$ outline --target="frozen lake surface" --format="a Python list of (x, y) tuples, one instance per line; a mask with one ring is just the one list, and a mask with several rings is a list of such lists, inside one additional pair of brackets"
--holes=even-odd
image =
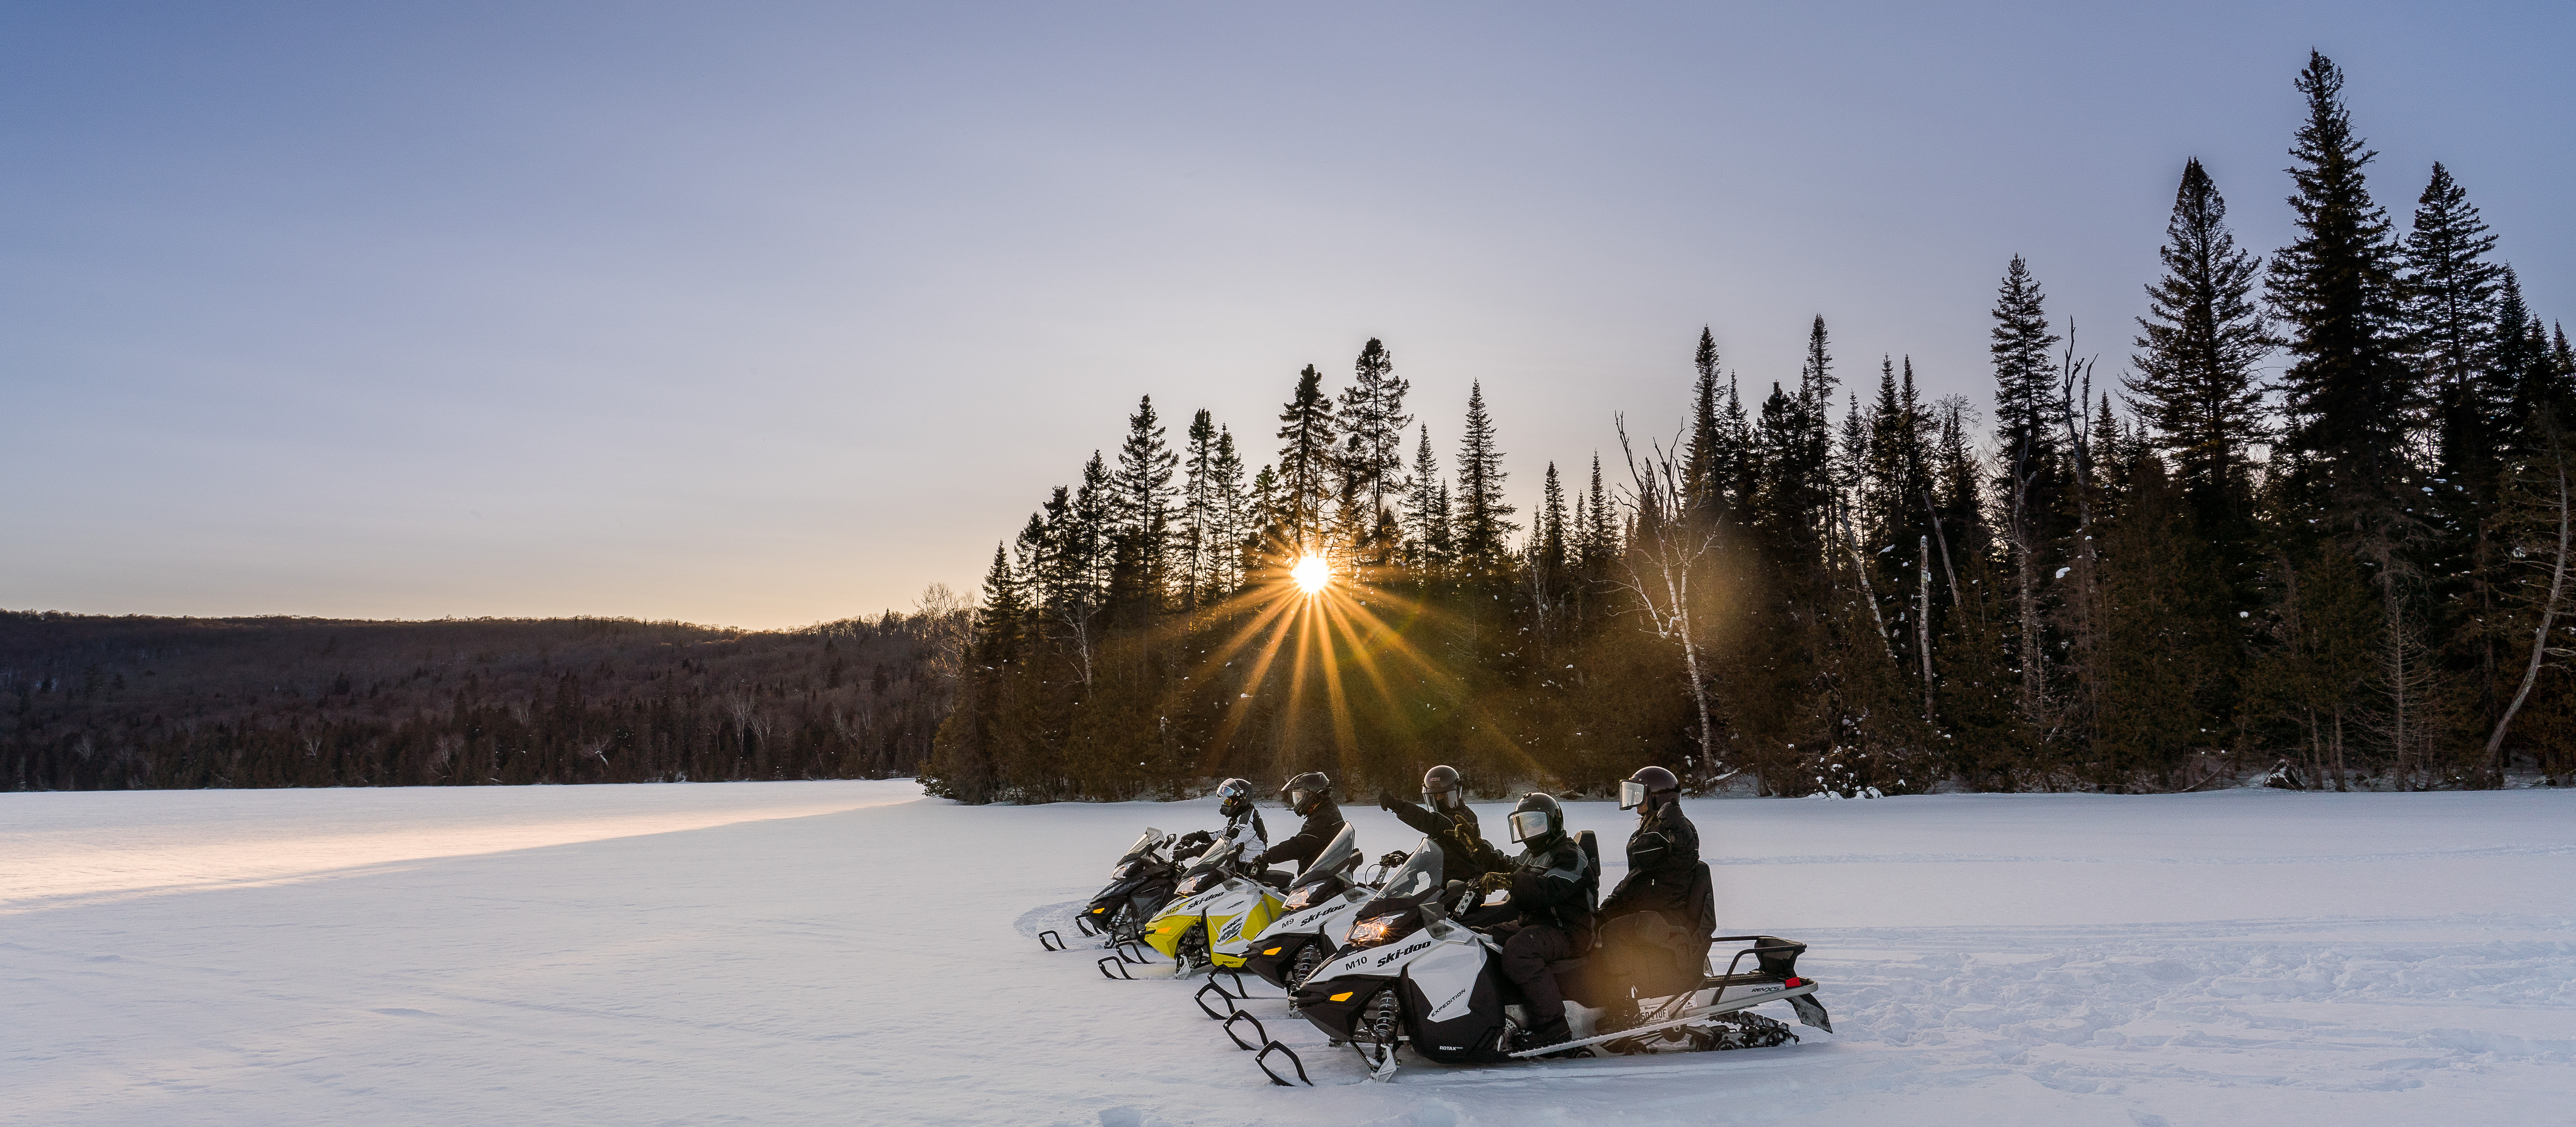
[[(1408, 1067), (1393, 1085), (1371, 1084), (1300, 1022), (1270, 1028), (1305, 1051), (1320, 1088), (1275, 1090), (1188, 1000), (1191, 984), (1103, 981), (1085, 953), (1043, 954), (1031, 936), (1099, 886), (1115, 854), (1146, 824), (1177, 831), (1214, 825), (1213, 803), (961, 808), (897, 781), (594, 787), (0, 794), (0, 1124), (1306, 1124), (1439, 1125), (1715, 1123), (2175, 1127), (2205, 1123), (2576, 1123), (2576, 792), (1919, 797), (1868, 802), (1710, 801), (1690, 804), (1716, 872), (1721, 930), (1799, 938), (1839, 1031), (1780, 1049), (1471, 1069)], [(1363, 799), (1348, 803), (1364, 851), (1409, 847), (1413, 838)], [(1570, 821), (1602, 832), (1614, 863), (1629, 819), (1606, 803), (1578, 803)], [(1274, 837), (1294, 819), (1266, 808)]]

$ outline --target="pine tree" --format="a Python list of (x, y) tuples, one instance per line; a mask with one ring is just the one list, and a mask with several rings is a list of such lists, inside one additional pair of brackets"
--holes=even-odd
[(1379, 544), (1376, 528), (1390, 508), (1389, 498), (1404, 494), (1402, 430), (1413, 421), (1404, 411), (1404, 400), (1410, 385), (1394, 373), (1392, 356), (1379, 339), (1370, 338), (1354, 363), (1354, 383), (1342, 392), (1339, 419), (1347, 445), (1340, 458), (1343, 495), (1357, 511), (1362, 527), (1350, 531), (1352, 541), (1367, 545), (1362, 552), (1372, 563), (1384, 564), (1396, 544)]
[(1322, 390), (1320, 372), (1310, 364), (1300, 372), (1297, 387), (1279, 417), (1282, 426), (1276, 435), (1282, 442), (1277, 470), (1279, 521), (1288, 546), (1300, 550), (1320, 548), (1326, 522), (1332, 511), (1336, 481), (1335, 430), (1332, 401)]
[(1990, 348), (1997, 380), (1998, 439), (2006, 475), (1996, 484), (2004, 497), (2006, 547), (2015, 586), (2013, 599), (2018, 628), (2016, 658), (2022, 675), (2022, 709), (2032, 729), (2045, 729), (2042, 714), (2048, 700), (2048, 665), (2043, 633), (2045, 605), (2039, 577), (2046, 562), (2056, 558), (2052, 546), (2062, 533), (2066, 476), (2056, 434), (2063, 421), (2057, 409), (2056, 371), (2048, 350), (2060, 339), (2048, 329), (2042, 294), (2023, 257), (2015, 255), (1998, 291)]
[(1117, 601), (1134, 613), (1149, 617), (1159, 610), (1169, 584), (1173, 504), (1176, 494), (1173, 484), (1178, 458), (1170, 449), (1149, 396), (1145, 396), (1129, 421), (1129, 434), (1122, 445), (1114, 480), (1115, 500), (1117, 575), (1113, 580)]
[(1582, 556), (1585, 575), (1596, 580), (1604, 573), (1621, 547), (1619, 529), (1610, 499), (1605, 489), (1599, 454), (1593, 455), (1589, 487), (1586, 495), (1582, 535)]
[(1195, 609), (1210, 598), (1217, 585), (1216, 565), (1222, 525), (1217, 476), (1220, 451), (1216, 429), (1209, 411), (1201, 409), (1195, 413), (1187, 433), (1186, 478), (1182, 496), (1182, 513), (1176, 552), (1180, 562), (1181, 602), (1185, 609)]
[(1685, 492), (1695, 512), (1712, 514), (1721, 507), (1726, 485), (1726, 437), (1717, 396), (1719, 358), (1710, 329), (1704, 326), (1694, 359), (1697, 376), (1694, 386), (1690, 436), (1685, 459)]
[(1411, 540), (1412, 567), (1419, 578), (1438, 576), (1447, 565), (1450, 540), (1449, 505), (1426, 426), (1420, 428), (1410, 493), (1406, 503), (1405, 521)]
[[(2237, 247), (2225, 222), (2226, 204), (2196, 157), (2185, 166), (2160, 254), (2167, 273), (2147, 290), (2149, 314), (2137, 319), (2140, 330), (2132, 363), (2137, 374), (2125, 384), (2162, 448), (2174, 454), (2182, 491), (2201, 534), (2222, 544), (2230, 572), (2250, 564), (2250, 445), (2262, 439), (2262, 392), (2257, 365), (2276, 343), (2252, 296), (2262, 261)], [(2230, 583), (2242, 585), (2245, 577), (2237, 573)]]
[(1566, 573), (1570, 562), (1568, 516), (1563, 486), (1553, 461), (1547, 464), (1543, 486), (1543, 499), (1536, 531), (1537, 560), (1550, 578), (1550, 587), (1555, 586)]
[(1458, 475), (1459, 494), (1454, 503), (1458, 563), (1462, 574), (1471, 577), (1499, 577), (1508, 570), (1509, 539), (1519, 526), (1508, 519), (1516, 510), (1504, 500), (1503, 484), (1505, 477), (1492, 423), (1478, 383), (1472, 384), (1460, 451)]
[(1243, 463), (1229, 429), (1220, 426), (1211, 473), (1211, 488), (1214, 531), (1209, 552), (1209, 581), (1212, 599), (1231, 594), (1242, 582), (1245, 556), (1253, 533), (1254, 512), (1251, 498), (1247, 495)]
[(2405, 485), (2404, 428), (2416, 400), (2415, 381), (2400, 356), (2405, 320), (2396, 271), (2397, 248), (2389, 219), (2368, 194), (2363, 171), (2374, 156), (2353, 133), (2340, 95), (2344, 76), (2324, 55), (2315, 52), (2295, 83), (2307, 100), (2307, 116), (2292, 151), (2297, 192), (2291, 199), (2301, 236), (2273, 256), (2267, 290), (2275, 314), (2290, 331), (2289, 348), (2296, 358), (2283, 377), (2284, 411), (2289, 421), (2282, 443), (2301, 493), (2326, 507), (2333, 528), (2371, 543), (2385, 574), (2402, 511), (2397, 498)]

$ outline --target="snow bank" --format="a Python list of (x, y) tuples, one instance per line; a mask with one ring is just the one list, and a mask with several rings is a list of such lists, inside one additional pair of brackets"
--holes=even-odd
[[(1802, 938), (1840, 1032), (1779, 1050), (1474, 1069), (1409, 1068), (1395, 1085), (1371, 1085), (1300, 1025), (1270, 1027), (1306, 1052), (1321, 1088), (1273, 1090), (1172, 982), (1104, 982), (1085, 953), (1043, 954), (1029, 935), (1060, 922), (1144, 823), (1181, 830), (1214, 822), (1205, 803), (958, 808), (899, 782), (0, 796), (0, 1066), (8, 1077), (0, 1123), (901, 1123), (1434, 1125), (1732, 1123), (2065, 1124), (2558, 1122), (2576, 1102), (2576, 794), (1943, 796), (1840, 803), (1694, 802), (1715, 867), (1723, 927)], [(1391, 816), (1353, 812), (1365, 850), (1410, 845)], [(1605, 804), (1569, 804), (1571, 821), (1623, 841), (1625, 816)]]

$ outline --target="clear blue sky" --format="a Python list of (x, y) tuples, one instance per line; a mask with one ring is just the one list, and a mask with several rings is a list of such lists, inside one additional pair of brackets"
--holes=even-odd
[(146, 5), (13, 3), (0, 17), (0, 606), (102, 612), (367, 616), (618, 614), (773, 627), (908, 605), (925, 582), (972, 586), (992, 548), (1150, 392), (1178, 432), (1191, 408), (1211, 407), (1261, 454), (1299, 366), (1342, 376), (1366, 337), (1386, 338), (1447, 461), (1471, 378), (1485, 381), (1517, 494), (1610, 444), (1614, 410), (1648, 433), (1677, 421), (1703, 323), (1751, 390), (1794, 375), (1808, 317), (1827, 316), (1846, 380), (1871, 380), (1881, 353), (1911, 354), (1930, 390), (1986, 397), (1985, 312), (2006, 259), (2022, 252), (2108, 372), (2121, 368), (2182, 162), (2200, 156), (2229, 200), (2241, 241), (2265, 253), (2288, 239), (2286, 149), (2301, 109), (2290, 80), (2312, 45), (2344, 65), (2357, 127), (2380, 152), (2374, 191), (2402, 219), (2438, 159), (2467, 185), (2543, 316), (2576, 319), (2575, 4), (1780, 5), (1231, 5)]

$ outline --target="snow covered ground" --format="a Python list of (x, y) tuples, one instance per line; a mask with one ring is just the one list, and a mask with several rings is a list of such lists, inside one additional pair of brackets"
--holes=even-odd
[[(1270, 1027), (1307, 1052), (1320, 1088), (1272, 1089), (1171, 981), (1104, 982), (1085, 953), (1044, 954), (1030, 936), (1098, 886), (1114, 853), (1147, 823), (1174, 831), (1212, 824), (1211, 803), (968, 808), (926, 799), (901, 782), (0, 795), (0, 1123), (1197, 1124), (2018, 1124), (2576, 1124), (2576, 792), (2335, 796), (2245, 791), (2187, 797), (1943, 796), (1864, 802), (1715, 801), (1691, 804), (1718, 875), (1722, 928), (1801, 938), (1840, 1032), (1775, 1050), (1474, 1069), (1408, 1068), (1393, 1085), (1371, 1085), (1301, 1024)], [(1370, 852), (1411, 844), (1389, 815), (1352, 810)], [(1623, 842), (1626, 817), (1605, 804), (1571, 805), (1573, 822)]]

